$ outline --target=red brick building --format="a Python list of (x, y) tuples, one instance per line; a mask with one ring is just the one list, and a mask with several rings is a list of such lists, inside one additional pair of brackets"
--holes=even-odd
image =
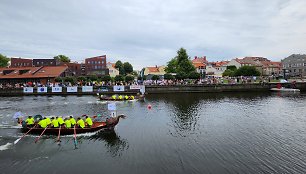
[(72, 73), (73, 76), (80, 76), (82, 75), (81, 64), (77, 63), (78, 62), (70, 63), (64, 62), (60, 62), (60, 65), (64, 65), (68, 66), (68, 70)]
[(106, 66), (106, 55), (101, 55), (103, 56), (100, 56), (88, 58), (85, 59), (86, 75), (95, 75), (99, 76), (108, 75), (108, 70)]
[(10, 68), (11, 67), (31, 67), (33, 66), (32, 61), (32, 59), (22, 58), (11, 58)]
[(33, 59), (33, 66), (37, 67), (44, 66), (56, 66), (60, 65), (60, 61), (56, 59)]

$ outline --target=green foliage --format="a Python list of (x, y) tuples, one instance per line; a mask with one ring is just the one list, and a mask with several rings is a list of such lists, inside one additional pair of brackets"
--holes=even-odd
[(86, 77), (82, 76), (80, 76), (76, 78), (78, 79), (76, 80), (81, 81), (86, 81)]
[(115, 64), (115, 68), (118, 69), (119, 69), (119, 74), (121, 75), (125, 75), (125, 72), (123, 64), (119, 59)]
[(90, 75), (89, 77), (88, 75), (88, 80), (91, 81), (97, 81), (98, 79), (97, 75)]
[(195, 72), (190, 72), (188, 75), (189, 79), (199, 79), (200, 77), (200, 73), (193, 71)]
[(234, 65), (229, 65), (231, 66), (227, 66), (227, 70), (229, 70), (236, 71), (237, 69), (238, 68)]
[(137, 71), (134, 71), (130, 74), (136, 77), (137, 75), (138, 77), (138, 75)]
[(116, 75), (114, 80), (117, 81), (124, 81), (124, 76), (122, 75)]
[(1, 54), (0, 55), (0, 67), (7, 67), (8, 65), (8, 63), (10, 59), (5, 56)]
[(111, 81), (111, 77), (108, 75), (104, 75), (106, 76), (102, 76), (101, 79), (101, 80), (106, 82)]
[(235, 71), (230, 69), (228, 69), (224, 71), (222, 75), (223, 76), (227, 76), (231, 77), (235, 76)]
[(129, 62), (125, 62), (123, 65), (123, 66), (125, 73), (125, 74), (129, 74), (133, 72), (133, 67)]
[(168, 73), (177, 73), (177, 77), (181, 79), (183, 79), (187, 78), (189, 73), (194, 72), (196, 70), (188, 56), (186, 51), (184, 48), (180, 48), (177, 52), (177, 56), (169, 61), (165, 70)]
[(69, 76), (64, 78), (63, 77), (64, 82), (69, 82), (73, 84), (77, 83), (76, 82), (76, 78), (71, 76)]
[(160, 79), (158, 75), (153, 75), (152, 78), (152, 80), (159, 80)]
[(260, 76), (260, 72), (255, 68), (257, 67), (251, 66), (243, 66), (241, 67), (235, 71), (235, 76)]
[(55, 82), (62, 82), (63, 80), (63, 78), (61, 77), (56, 77), (55, 80)]
[(175, 77), (171, 74), (168, 73), (164, 75), (164, 79), (169, 80), (173, 80), (174, 78)]
[(68, 62), (69, 63), (71, 61), (70, 58), (64, 55), (57, 55), (59, 56), (55, 56), (54, 59), (56, 59), (62, 62)]
[(186, 79), (188, 76), (186, 73), (182, 72), (181, 73), (177, 73), (176, 75), (176, 79), (183, 80), (181, 79)]
[(134, 76), (128, 75), (125, 77), (125, 80), (126, 82), (130, 82), (134, 80)]
[(176, 58), (172, 58), (168, 63), (165, 69), (166, 72), (169, 73), (176, 73), (177, 71), (177, 59)]

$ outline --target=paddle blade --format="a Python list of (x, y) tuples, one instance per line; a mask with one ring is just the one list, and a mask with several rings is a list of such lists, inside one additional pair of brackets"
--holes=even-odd
[(18, 138), (18, 139), (14, 141), (14, 145), (18, 143), (19, 142), (21, 138)]

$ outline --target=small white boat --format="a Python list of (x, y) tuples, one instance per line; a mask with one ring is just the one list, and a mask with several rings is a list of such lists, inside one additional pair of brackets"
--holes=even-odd
[(272, 88), (269, 90), (273, 91), (288, 92), (300, 92), (300, 89), (296, 89), (290, 88), (280, 87), (282, 88)]

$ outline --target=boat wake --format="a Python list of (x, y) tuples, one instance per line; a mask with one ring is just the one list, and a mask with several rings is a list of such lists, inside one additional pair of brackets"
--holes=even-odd
[(2, 145), (0, 147), (0, 151), (2, 151), (10, 149), (10, 146), (11, 148), (13, 144), (11, 143), (6, 143), (8, 144)]

